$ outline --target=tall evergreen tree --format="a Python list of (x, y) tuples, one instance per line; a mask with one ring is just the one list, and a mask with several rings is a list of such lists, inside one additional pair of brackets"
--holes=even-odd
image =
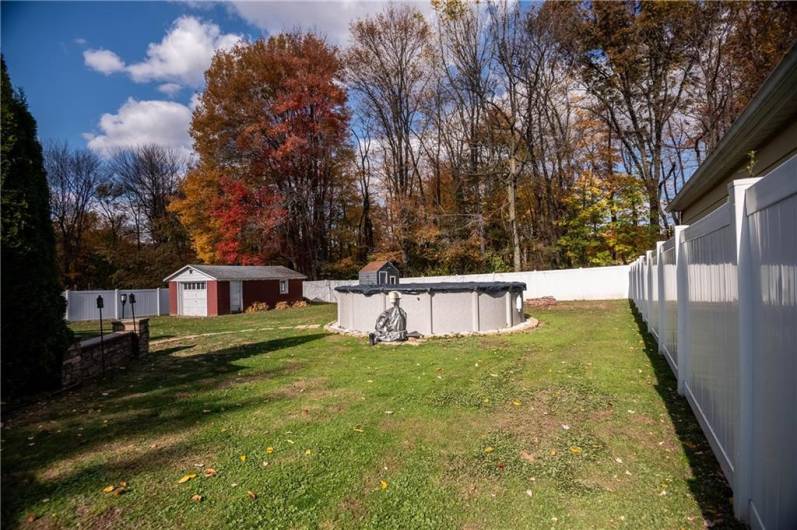
[(41, 146), (37, 139), (36, 122), (28, 110), (24, 96), (13, 89), (4, 60), (0, 59), (2, 72), (1, 100), (2, 114), (2, 151), (0, 189), (2, 212), (0, 239), (2, 243), (1, 265), (2, 371), (2, 399), (18, 397), (55, 387), (59, 384), (63, 354), (70, 343), (70, 333), (64, 320), (65, 301), (62, 295), (55, 258), (54, 234), (50, 218), (49, 197)]

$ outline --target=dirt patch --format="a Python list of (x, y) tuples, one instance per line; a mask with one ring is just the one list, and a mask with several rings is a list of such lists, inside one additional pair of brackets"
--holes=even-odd
[(288, 399), (311, 394), (315, 397), (322, 397), (322, 390), (327, 389), (327, 378), (320, 377), (318, 378), (307, 379), (305, 378), (299, 379), (277, 389), (272, 395), (282, 398), (288, 398)]
[(350, 496), (346, 496), (342, 501), (340, 505), (341, 510), (345, 512), (349, 513), (354, 520), (361, 520), (366, 513), (366, 509), (361, 500), (355, 498)]
[(123, 509), (116, 507), (110, 507), (99, 514), (89, 519), (87, 528), (94, 530), (117, 529), (121, 527), (128, 527), (128, 525), (119, 525), (122, 519)]

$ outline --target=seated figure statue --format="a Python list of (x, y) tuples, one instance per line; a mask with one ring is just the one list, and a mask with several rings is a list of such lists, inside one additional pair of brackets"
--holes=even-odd
[(378, 318), (375, 327), (375, 332), (369, 333), (369, 343), (373, 345), (379, 342), (386, 342), (403, 341), (407, 340), (406, 322), (407, 322), (406, 312), (399, 307), (400, 294), (396, 291), (391, 291), (388, 296), (392, 306), (381, 314)]

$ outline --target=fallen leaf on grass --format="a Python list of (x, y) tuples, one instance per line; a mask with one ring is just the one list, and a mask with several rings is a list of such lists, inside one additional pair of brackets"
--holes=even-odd
[(207, 477), (212, 477), (217, 475), (217, 473), (215, 469), (211, 468), (208, 468), (204, 470), (204, 476)]
[(526, 491), (526, 495), (529, 497), (532, 497), (533, 493), (531, 489), (527, 489)]
[(384, 480), (380, 480), (380, 489), (383, 490), (383, 491), (388, 489), (388, 482)]
[(389, 415), (393, 414), (394, 411), (390, 410), (386, 410), (388, 411), (385, 411), (385, 414)]
[(39, 517), (37, 514), (31, 513), (29, 514), (28, 514), (26, 518), (26, 522), (31, 523), (35, 521)]
[(115, 486), (113, 485), (109, 485), (102, 489), (103, 493), (112, 493), (115, 488)]
[(353, 430), (356, 432), (360, 432), (360, 433), (364, 432), (364, 430), (361, 426), (357, 425), (359, 426), (355, 426)]
[(484, 453), (487, 454), (491, 453), (495, 450), (494, 449), (493, 447), (488, 447), (484, 448)]
[(257, 494), (250, 490), (247, 491), (247, 496), (252, 500), (256, 500), (257, 498)]
[(195, 473), (191, 473), (185, 475), (178, 480), (177, 483), (180, 484), (187, 482), (193, 479), (197, 476)]
[(273, 447), (267, 447), (266, 451), (268, 455), (269, 454), (272, 454), (274, 450)]
[(570, 447), (570, 452), (575, 455), (579, 455), (582, 453), (582, 449), (580, 447), (574, 446), (572, 447)]
[(569, 430), (570, 428), (571, 427), (567, 424), (562, 424), (561, 426), (563, 430)]
[(517, 400), (513, 400), (513, 402), (512, 402), (514, 406), (519, 406), (521, 405), (521, 401)]
[(241, 462), (245, 462), (247, 458), (246, 455), (240, 455), (240, 457), (239, 458)]
[(194, 494), (191, 498), (192, 501), (197, 503), (202, 501), (203, 500), (203, 496), (198, 494)]
[(310, 449), (308, 449), (305, 451), (305, 455), (310, 456), (312, 454)]

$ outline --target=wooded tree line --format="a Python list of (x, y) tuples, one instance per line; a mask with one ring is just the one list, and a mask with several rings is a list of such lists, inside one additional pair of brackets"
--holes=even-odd
[(457, 0), (434, 0), (435, 17), (427, 18), (411, 5), (386, 5), (380, 13), (352, 22), (350, 45), (340, 50), (313, 33), (290, 33), (242, 44), (215, 55), (190, 127), (196, 158), (189, 163), (166, 149), (148, 145), (101, 160), (89, 153), (50, 145), (46, 158), (63, 272), (68, 284), (80, 287), (119, 284), (156, 285), (166, 273), (195, 257), (205, 262), (246, 264), (283, 263), (314, 277), (349, 277), (370, 258), (392, 258), (410, 274), (455, 273), (590, 266), (629, 262), (666, 233), (673, 221), (662, 208), (717, 143), (775, 65), (796, 40), (797, 10), (788, 3), (716, 2), (469, 3)]

